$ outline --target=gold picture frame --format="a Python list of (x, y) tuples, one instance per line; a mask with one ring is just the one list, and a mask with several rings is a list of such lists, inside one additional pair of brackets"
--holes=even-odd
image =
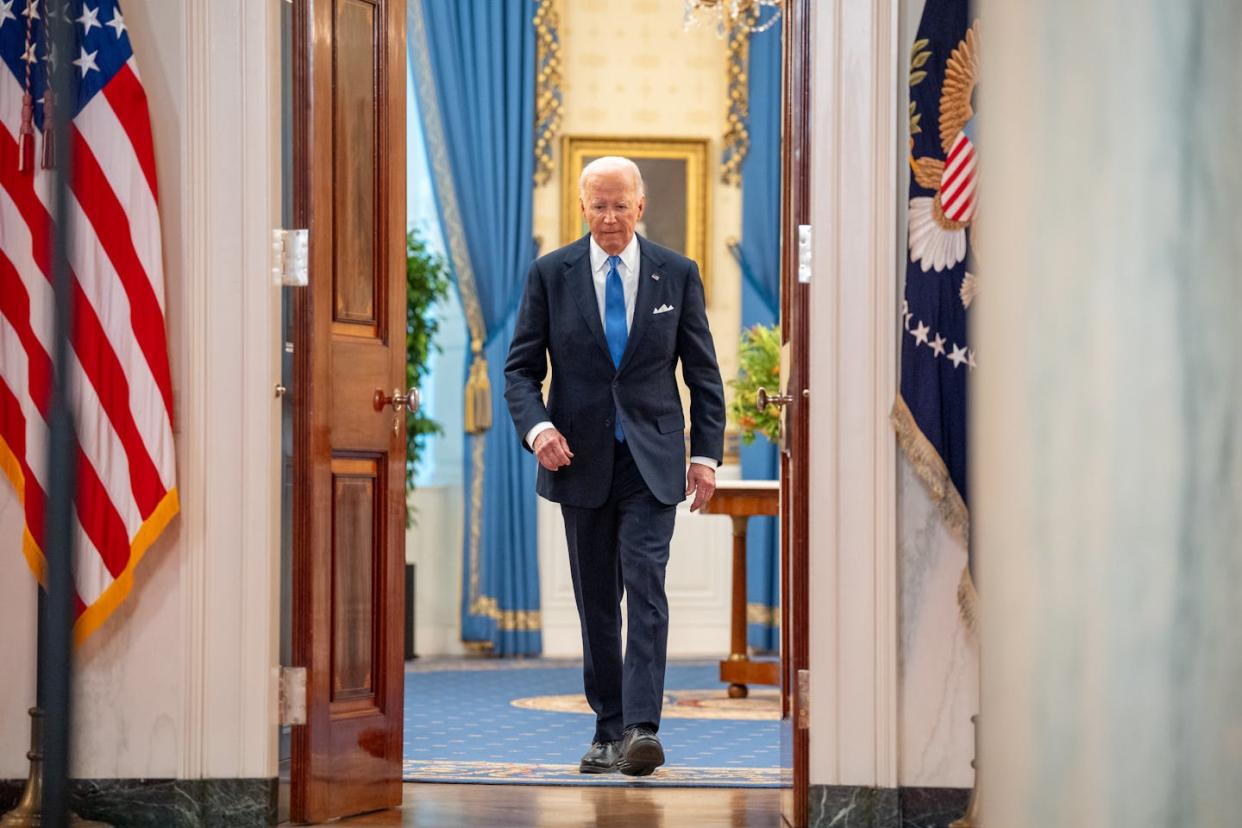
[(698, 262), (706, 293), (710, 297), (708, 250), (709, 204), (708, 143), (706, 139), (659, 138), (624, 138), (563, 136), (562, 141), (562, 244), (569, 244), (588, 231), (579, 206), (579, 177), (584, 166), (596, 158), (615, 155), (629, 158), (637, 164), (642, 172), (648, 195), (644, 217), (637, 232), (653, 241), (678, 252)]

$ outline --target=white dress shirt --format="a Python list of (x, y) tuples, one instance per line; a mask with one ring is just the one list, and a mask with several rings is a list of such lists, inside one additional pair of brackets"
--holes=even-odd
[[(639, 276), (640, 248), (637, 233), (619, 255), (620, 260), (617, 269), (622, 282), (626, 314), (627, 332), (631, 329), (634, 317)], [(592, 276), (601, 322), (606, 326), (606, 292), (608, 275), (610, 270), (609, 255), (592, 236), (589, 243)], [(535, 438), (542, 432), (555, 426), (549, 421), (543, 421), (532, 427), (526, 435), (526, 442), (533, 450)], [(715, 470), (717, 464), (714, 458), (692, 456), (689, 462), (704, 465)]]

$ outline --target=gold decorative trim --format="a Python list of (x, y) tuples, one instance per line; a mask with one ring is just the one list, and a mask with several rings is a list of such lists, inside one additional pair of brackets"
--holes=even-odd
[(772, 607), (756, 602), (749, 602), (747, 606), (747, 624), (758, 624), (779, 629), (781, 612), (779, 606)]
[(750, 149), (750, 139), (747, 126), (749, 117), (748, 65), (751, 28), (758, 18), (759, 12), (758, 4), (751, 4), (733, 21), (728, 33), (726, 71), (728, 105), (721, 157), (721, 183), (735, 186), (741, 184), (741, 167)]
[(541, 630), (542, 625), (541, 614), (540, 610), (501, 610), (495, 598), (483, 596), (478, 598), (470, 608), (471, 614), (487, 617), (497, 621), (498, 627), (506, 631), (537, 632)]
[[(963, 499), (950, 478), (949, 472), (942, 458), (919, 428), (904, 399), (898, 394), (890, 418), (896, 432), (899, 446), (910, 461), (916, 473), (923, 482), (951, 533), (964, 544), (969, 544), (969, 514)], [(977, 612), (977, 595), (968, 566), (963, 571), (958, 590), (958, 603), (963, 619), (971, 630), (976, 630)]]
[(556, 0), (538, 0), (534, 21), (536, 36), (535, 154), (534, 182), (537, 187), (547, 183), (553, 172), (553, 144), (562, 122), (563, 98), (561, 87), (562, 69), (560, 56), (559, 23), (560, 18)]

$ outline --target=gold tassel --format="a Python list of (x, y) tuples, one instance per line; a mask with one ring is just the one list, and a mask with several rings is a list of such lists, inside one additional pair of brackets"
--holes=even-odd
[(481, 434), (489, 430), (492, 424), (492, 399), (486, 359), (482, 353), (482, 341), (476, 337), (472, 342), (473, 357), (466, 387), (464, 409), (466, 434)]

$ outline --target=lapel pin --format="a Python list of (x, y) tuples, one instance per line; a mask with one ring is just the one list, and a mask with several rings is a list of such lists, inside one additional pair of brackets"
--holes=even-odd
[(661, 276), (658, 272), (654, 272), (650, 275), (652, 279), (658, 281), (660, 280)]

